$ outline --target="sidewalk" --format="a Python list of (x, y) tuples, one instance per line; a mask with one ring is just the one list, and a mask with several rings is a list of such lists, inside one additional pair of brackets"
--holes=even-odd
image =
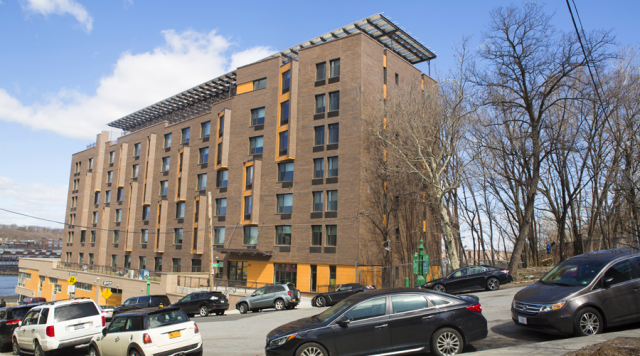
[(624, 331), (605, 333), (590, 337), (576, 337), (560, 340), (545, 342), (541, 342), (523, 345), (476, 352), (471, 353), (475, 356), (525, 355), (548, 356), (558, 356), (568, 352), (575, 351), (589, 345), (600, 343), (618, 337), (640, 337), (640, 330), (634, 329)]

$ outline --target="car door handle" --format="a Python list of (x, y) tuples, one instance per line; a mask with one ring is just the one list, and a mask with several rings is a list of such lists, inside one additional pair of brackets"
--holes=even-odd
[(116, 342), (120, 340), (119, 336), (118, 338), (117, 336), (115, 339)]
[(425, 316), (421, 318), (424, 320), (431, 319), (434, 317), (432, 316)]
[(379, 325), (374, 328), (379, 329), (385, 328), (389, 325), (387, 324), (381, 324), (383, 325)]

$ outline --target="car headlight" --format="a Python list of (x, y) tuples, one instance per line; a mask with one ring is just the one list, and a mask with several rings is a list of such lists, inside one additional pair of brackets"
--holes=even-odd
[(558, 310), (562, 308), (564, 306), (566, 302), (562, 302), (554, 304), (550, 304), (542, 305), (540, 312), (548, 312)]
[(282, 345), (296, 336), (298, 334), (292, 334), (290, 335), (289, 335), (275, 339), (270, 342), (270, 346), (275, 346)]

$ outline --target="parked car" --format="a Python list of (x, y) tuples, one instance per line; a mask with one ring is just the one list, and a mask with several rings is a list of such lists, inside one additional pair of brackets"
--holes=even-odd
[(430, 350), (432, 355), (454, 355), (462, 352), (465, 345), (487, 337), (487, 324), (476, 296), (456, 296), (412, 288), (393, 288), (376, 290), (352, 295), (320, 314), (302, 319), (281, 326), (268, 333), (265, 351), (267, 356), (292, 355), (312, 355), (317, 356), (340, 355), (358, 355), (423, 353)]
[(165, 307), (159, 308), (138, 309), (132, 312), (123, 313), (116, 316), (108, 327), (103, 328), (100, 334), (92, 339), (89, 346), (89, 356), (98, 356), (185, 355), (202, 356), (202, 338), (196, 323), (190, 321), (188, 317), (180, 308)]
[(113, 309), (113, 317), (119, 314), (139, 309), (154, 307), (165, 307), (170, 305), (171, 303), (169, 299), (166, 295), (146, 295), (142, 296), (134, 297), (128, 299), (120, 306)]
[(513, 278), (508, 270), (493, 266), (485, 265), (474, 265), (457, 269), (444, 278), (433, 280), (419, 287), (426, 289), (432, 289), (439, 292), (444, 293), (456, 292), (468, 290), (482, 289), (483, 288), (489, 291), (494, 291), (499, 289), (502, 284), (513, 283)]
[(12, 341), (14, 355), (20, 355), (21, 351), (39, 356), (44, 356), (48, 351), (70, 349), (80, 345), (88, 345), (93, 337), (100, 334), (102, 329), (105, 325), (105, 317), (102, 316), (96, 303), (90, 299), (76, 299), (78, 300), (55, 301), (36, 306), (30, 309), (14, 331)]
[(111, 320), (113, 316), (113, 312), (114, 308), (113, 306), (104, 305), (100, 306), (101, 315), (105, 316), (106, 320), (109, 321)]
[(228, 300), (224, 294), (220, 292), (213, 292), (201, 291), (192, 293), (184, 297), (178, 302), (171, 304), (172, 307), (178, 307), (184, 311), (187, 315), (191, 317), (197, 314), (203, 317), (207, 317), (210, 313), (214, 313), (217, 315), (224, 315), (225, 311), (229, 308)]
[(241, 314), (245, 314), (250, 310), (253, 312), (257, 312), (263, 309), (274, 308), (277, 310), (281, 310), (295, 308), (299, 303), (299, 298), (300, 292), (295, 289), (292, 289), (293, 285), (289, 283), (290, 284), (275, 284), (266, 286), (259, 288), (249, 296), (240, 299), (236, 304), (236, 308)]
[(357, 283), (351, 283), (342, 285), (333, 292), (321, 293), (315, 295), (312, 299), (312, 305), (318, 307), (322, 307), (334, 305), (346, 298), (354, 294), (367, 291), (376, 289), (376, 286), (363, 286)]
[(28, 311), (38, 304), (30, 304), (32, 305), (18, 306), (8, 307), (0, 309), (0, 349), (6, 349), (11, 345), (12, 341), (12, 337), (14, 329), (17, 328), (22, 319)]
[(537, 282), (519, 291), (514, 297), (511, 309), (513, 322), (517, 325), (548, 333), (567, 335), (589, 336), (601, 333), (605, 327), (625, 324), (640, 321), (640, 304), (638, 300), (640, 289), (640, 253), (629, 248), (623, 248), (589, 253), (573, 257), (559, 264)]
[(40, 297), (24, 297), (21, 303), (20, 302), (21, 305), (34, 304), (38, 304), (47, 302), (46, 298)]

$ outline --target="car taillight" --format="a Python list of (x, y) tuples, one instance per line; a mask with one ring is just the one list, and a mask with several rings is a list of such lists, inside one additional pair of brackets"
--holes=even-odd
[(16, 325), (22, 320), (20, 319), (12, 319), (14, 320), (10, 320), (6, 321), (6, 325)]
[(143, 336), (143, 340), (144, 344), (148, 344), (152, 343), (152, 341), (149, 335), (150, 334), (145, 333)]
[(482, 304), (477, 304), (475, 305), (466, 307), (467, 310), (478, 312), (482, 312), (481, 305)]
[(105, 316), (102, 316), (102, 326), (103, 328), (106, 324)]
[(46, 336), (51, 337), (55, 337), (55, 333), (54, 326), (47, 326), (46, 329)]
[(290, 296), (292, 295), (290, 289), (288, 292), (289, 297)]
[(199, 331), (198, 327), (196, 323), (194, 323), (194, 330), (196, 331), (194, 331), (196, 334), (200, 332)]

